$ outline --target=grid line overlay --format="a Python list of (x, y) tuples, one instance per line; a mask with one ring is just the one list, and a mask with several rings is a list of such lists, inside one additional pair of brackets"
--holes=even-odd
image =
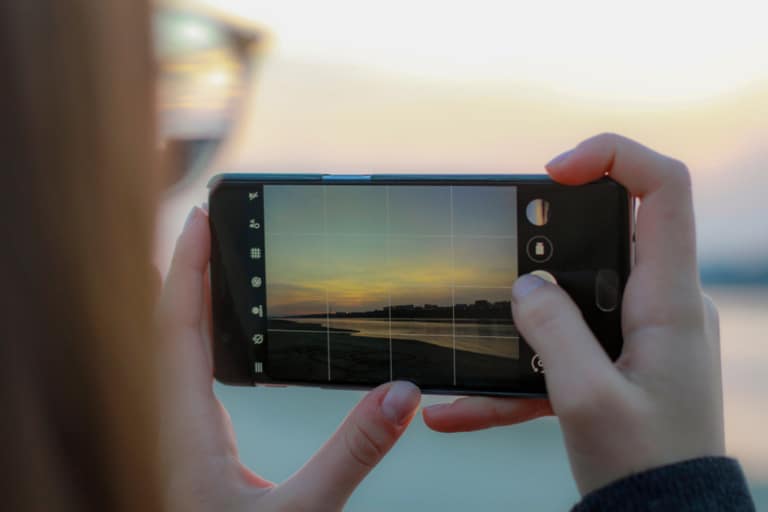
[[(313, 330), (309, 329), (305, 330), (295, 329), (268, 329), (269, 332), (305, 333), (310, 334), (325, 334), (327, 330)], [(515, 340), (519, 340), (520, 336), (506, 336), (484, 335), (471, 335), (472, 338), (483, 339), (496, 339)], [(424, 334), (419, 332), (399, 332), (394, 335), (398, 337), (403, 336), (418, 336)], [(429, 337), (449, 337), (453, 338), (455, 334), (438, 334), (430, 333)], [(391, 333), (390, 335), (390, 342), (391, 340)]]
[[(330, 339), (330, 312), (329, 291), (326, 284), (325, 291), (326, 319), (326, 327), (327, 363), (327, 378), (330, 383), (331, 380), (331, 362)], [(323, 226), (324, 248), (324, 271), (328, 272), (329, 264), (329, 253), (327, 231), (327, 188), (323, 185)]]
[[(389, 380), (393, 381), (393, 354), (392, 331), (392, 299), (391, 294), (392, 292), (391, 287), (387, 287), (388, 299), (388, 330), (389, 338), (388, 342), (389, 354)], [(390, 218), (390, 186), (385, 186), (386, 202), (386, 230), (388, 236), (391, 229)], [(390, 237), (387, 236), (386, 241), (386, 267), (388, 272), (391, 272), (391, 256)]]
[[(400, 233), (393, 234), (388, 232), (380, 233), (335, 232), (329, 234), (340, 237), (379, 238), (386, 237), (402, 239), (447, 239), (452, 237), (456, 238), (477, 239), (504, 239), (517, 238), (516, 236), (504, 235), (457, 234), (410, 234)], [(316, 232), (284, 232), (270, 233), (269, 236), (274, 237), (287, 236), (291, 237), (302, 236), (309, 237), (326, 236), (330, 233), (324, 232), (320, 233)]]
[[(395, 342), (410, 338), (421, 343), (430, 344), (450, 350), (450, 357), (452, 384), (456, 387), (458, 379), (458, 367), (463, 365), (462, 352), (457, 355), (457, 350), (476, 352), (471, 348), (473, 339), (481, 340), (487, 339), (490, 346), (494, 341), (501, 342), (505, 341), (516, 342), (520, 340), (520, 336), (491, 328), (479, 328), (473, 332), (471, 326), (485, 323), (483, 313), (474, 314), (475, 311), (483, 311), (483, 306), (478, 310), (471, 309), (474, 300), (477, 304), (484, 302), (487, 308), (489, 300), (493, 304), (501, 299), (502, 291), (504, 296), (509, 297), (511, 292), (511, 286), (492, 286), (495, 282), (491, 279), (485, 284), (460, 284), (480, 281), (486, 276), (466, 272), (466, 267), (474, 269), (476, 264), (471, 250), (475, 247), (472, 240), (493, 240), (508, 240), (516, 245), (518, 240), (518, 234), (516, 230), (506, 235), (478, 234), (472, 231), (476, 227), (461, 217), (462, 208), (466, 208), (466, 199), (460, 194), (461, 190), (454, 191), (455, 185), (446, 185), (448, 196), (448, 211), (442, 210), (443, 219), (447, 216), (448, 226), (440, 225), (433, 231), (443, 234), (423, 234), (419, 232), (433, 230), (428, 223), (426, 228), (416, 229), (409, 233), (411, 216), (405, 218), (398, 208), (398, 192), (389, 185), (383, 185), (384, 204), (377, 214), (370, 217), (378, 220), (368, 233), (354, 232), (360, 227), (340, 222), (336, 227), (331, 222), (338, 217), (341, 210), (335, 204), (335, 191), (327, 189), (329, 185), (322, 185), (322, 229), (309, 233), (300, 228), (295, 233), (284, 229), (276, 233), (268, 233), (268, 237), (300, 237), (314, 238), (313, 245), (323, 252), (321, 279), (325, 281), (324, 286), (314, 288), (318, 293), (314, 296), (320, 300), (324, 292), (325, 308), (316, 301), (311, 315), (309, 310), (305, 318), (324, 318), (325, 326), (318, 329), (267, 329), (272, 332), (287, 333), (325, 334), (326, 341), (327, 381), (332, 381), (333, 372), (331, 342), (331, 334), (336, 340), (336, 332), (331, 330), (331, 306), (330, 297), (334, 295), (334, 322), (341, 331), (346, 330), (343, 323), (346, 316), (343, 308), (353, 308), (346, 311), (363, 313), (367, 311), (350, 305), (343, 295), (338, 297), (333, 283), (342, 276), (346, 266), (340, 266), (335, 253), (337, 244), (343, 246), (358, 247), (355, 240), (344, 241), (348, 238), (375, 239), (385, 238), (373, 244), (380, 252), (383, 248), (385, 272), (375, 274), (376, 278), (371, 283), (378, 287), (376, 306), (371, 307), (371, 312), (382, 307), (383, 292), (386, 291), (386, 313), (379, 311), (380, 316), (368, 315), (357, 317), (349, 316), (350, 320), (358, 320), (381, 321), (380, 327), (376, 327), (372, 330), (360, 332), (360, 336), (387, 340), (389, 381), (394, 380), (394, 354)], [(424, 319), (432, 317), (401, 316), (415, 297), (424, 297), (424, 302), (432, 302), (426, 295), (415, 292), (418, 289), (443, 289), (440, 302), (434, 302), (444, 308), (446, 296), (445, 291), (450, 288), (450, 312), (439, 313), (437, 318), (445, 320), (436, 320), (444, 327), (435, 334), (430, 326), (420, 332), (412, 332), (403, 329), (408, 322), (399, 325), (399, 321), (431, 321)], [(393, 266), (400, 262), (404, 264), (409, 261), (410, 253), (408, 248), (414, 246), (408, 241), (420, 239), (431, 239), (437, 242), (425, 241), (423, 246), (441, 248), (434, 261), (443, 265), (441, 274), (432, 281), (441, 284), (421, 283), (422, 277), (411, 277), (407, 274), (398, 274)], [(444, 354), (444, 362), (440, 365), (445, 373), (443, 379), (447, 379), (448, 354)], [(336, 228), (353, 227), (349, 232), (333, 232)], [(484, 345), (479, 340), (478, 353), (483, 355)], [(405, 290), (413, 290), (416, 294), (406, 293), (404, 296), (399, 287)], [(515, 257), (515, 278), (520, 270)], [(420, 303), (415, 305), (417, 310), (430, 305)], [(507, 247), (503, 241), (491, 247)], [(377, 362), (376, 367), (382, 374), (384, 369)], [(381, 251), (375, 261), (382, 262)], [(352, 265), (356, 265), (357, 260), (346, 260)], [(322, 246), (317, 239), (318, 235), (323, 237)], [(384, 217), (384, 226), (380, 225), (382, 212)], [(339, 354), (337, 348), (337, 357), (344, 359), (344, 354)], [(516, 205), (517, 194), (515, 189), (514, 201)], [(478, 241), (481, 251), (484, 243)], [(451, 324), (450, 329), (445, 323), (450, 320)], [(433, 260), (429, 261), (421, 265), (430, 265)], [(450, 270), (450, 278), (444, 274)], [(285, 320), (290, 320), (292, 316), (285, 316)], [(295, 319), (305, 316), (296, 314)], [(492, 333), (496, 335), (482, 334), (479, 332)], [(399, 238), (407, 241), (400, 244)], [(481, 277), (475, 281), (470, 277)], [(315, 207), (315, 212), (319, 213), (319, 208)], [(394, 304), (404, 304), (400, 308)], [(427, 338), (435, 338), (430, 343)], [(454, 218), (458, 211), (460, 217)], [(445, 254), (450, 249), (450, 256)], [(446, 198), (442, 196), (443, 205)], [(427, 293), (437, 296), (435, 292)], [(408, 227), (397, 227), (401, 224)], [(399, 230), (406, 231), (399, 234)], [(361, 239), (361, 243), (368, 243)], [(448, 233), (444, 232), (449, 227)], [(415, 247), (420, 247), (417, 242)], [(401, 244), (405, 249), (400, 248)], [(367, 277), (361, 279), (371, 279)]]
[(454, 245), (455, 241), (454, 236), (454, 221), (453, 198), (453, 186), (450, 186), (450, 216), (450, 224), (451, 258), (451, 309), (452, 331), (452, 380), (454, 387), (457, 383), (456, 360), (456, 333), (455, 312), (456, 308), (455, 291), (455, 249)]

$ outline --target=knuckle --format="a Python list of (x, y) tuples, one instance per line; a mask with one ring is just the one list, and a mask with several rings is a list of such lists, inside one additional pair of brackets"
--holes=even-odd
[(611, 132), (603, 132), (593, 136), (591, 140), (597, 143), (601, 144), (610, 145), (614, 145), (618, 143), (624, 139), (621, 135)]
[(687, 189), (691, 188), (691, 174), (686, 164), (678, 159), (672, 158), (668, 158), (667, 172), (666, 173), (669, 181), (681, 188)]
[(617, 149), (626, 139), (618, 134), (610, 132), (602, 132), (583, 141), (580, 145), (596, 148), (600, 148), (601, 150), (610, 152), (614, 154)]
[(346, 447), (350, 456), (362, 466), (369, 468), (373, 468), (384, 455), (386, 451), (386, 442), (379, 437), (370, 426), (355, 422), (346, 432), (345, 439)]

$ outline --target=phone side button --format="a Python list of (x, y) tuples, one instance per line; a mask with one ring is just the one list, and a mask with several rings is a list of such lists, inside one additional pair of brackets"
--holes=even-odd
[(288, 386), (284, 384), (259, 383), (261, 384), (257, 384), (260, 386), (271, 388), (284, 388)]

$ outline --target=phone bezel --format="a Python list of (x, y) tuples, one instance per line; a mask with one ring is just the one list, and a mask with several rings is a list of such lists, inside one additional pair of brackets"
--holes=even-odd
[[(309, 185), (430, 185), (509, 185), (530, 186), (541, 185), (552, 190), (573, 188), (555, 183), (548, 175), (538, 174), (516, 175), (504, 174), (478, 175), (456, 174), (425, 175), (415, 174), (373, 174), (353, 175), (331, 174), (222, 174), (213, 177), (209, 183), (209, 202), (212, 216), (218, 206), (215, 197), (217, 191), (227, 188), (260, 185), (286, 184)], [(217, 320), (216, 307), (214, 307), (214, 344), (215, 378), (223, 383), (235, 385), (294, 386), (317, 387), (327, 389), (369, 389), (373, 386), (351, 384), (287, 381), (275, 380), (269, 377), (267, 370), (257, 379), (253, 371), (247, 378), (241, 368), (237, 377), (233, 378), (230, 370), (224, 371), (222, 353), (226, 344), (222, 340), (220, 324)], [(623, 212), (618, 213), (626, 222), (626, 234), (617, 242), (621, 244), (626, 264), (624, 269), (619, 269), (622, 291), (634, 261), (634, 202), (624, 187), (607, 177), (584, 186), (600, 183), (611, 183), (625, 198)], [(539, 390), (521, 389), (516, 391), (483, 389), (427, 387), (423, 389), (423, 393), (443, 395), (471, 395), (537, 397), (546, 396), (544, 377), (538, 379)], [(215, 255), (217, 247), (216, 234), (212, 224), (211, 286), (214, 292), (218, 284), (219, 271)], [(526, 222), (525, 217), (518, 214), (518, 228)], [(518, 248), (518, 259), (520, 259), (525, 244), (519, 243)], [(251, 355), (247, 364), (252, 369), (255, 358)], [(620, 346), (619, 351), (613, 350), (610, 356), (615, 359), (620, 351)], [(518, 201), (519, 214), (522, 202)], [(228, 345), (231, 352), (231, 339)], [(249, 341), (240, 339), (251, 345)]]

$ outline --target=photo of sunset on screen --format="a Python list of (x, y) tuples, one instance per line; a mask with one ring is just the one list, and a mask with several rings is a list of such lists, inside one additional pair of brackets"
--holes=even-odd
[(394, 379), (408, 379), (423, 385), (472, 384), (474, 380), (497, 380), (518, 360), (520, 340), (511, 317), (510, 292), (517, 275), (516, 186), (354, 186), (268, 185), (264, 187), (264, 243), (267, 281), (269, 357), (271, 375), (287, 379), (373, 383)]

